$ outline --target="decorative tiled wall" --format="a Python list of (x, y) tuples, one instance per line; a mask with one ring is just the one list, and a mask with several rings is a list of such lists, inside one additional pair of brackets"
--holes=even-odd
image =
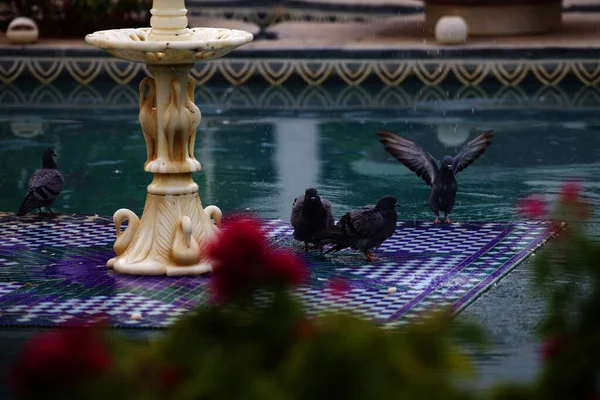
[[(555, 107), (596, 108), (600, 107), (600, 58), (522, 60), (481, 58), (477, 59), (361, 59), (355, 58), (335, 59), (246, 58), (228, 57), (214, 61), (197, 64), (191, 73), (199, 84), (196, 95), (198, 103), (225, 104), (230, 108), (293, 109), (326, 109), (330, 110), (353, 108), (375, 109), (413, 107), (421, 102), (473, 98), (493, 103), (493, 108), (529, 107), (542, 108)], [(45, 108), (85, 108), (92, 104), (96, 107), (111, 108), (138, 107), (137, 84), (148, 72), (145, 65), (126, 62), (109, 56), (16, 56), (0, 55), (0, 105), (6, 109), (35, 106)], [(224, 94), (223, 87), (234, 86)]]
[[(200, 85), (212, 80), (221, 80), (233, 85), (241, 85), (251, 80), (260, 80), (271, 85), (282, 85), (289, 81), (298, 80), (313, 87), (337, 79), (348, 85), (359, 85), (368, 80), (396, 86), (414, 78), (425, 85), (438, 85), (453, 80), (469, 86), (476, 86), (487, 80), (505, 86), (517, 86), (525, 80), (532, 80), (543, 85), (556, 86), (568, 78), (582, 85), (597, 85), (600, 81), (600, 59), (544, 60), (476, 59), (410, 60), (386, 59), (333, 59), (317, 60), (287, 59), (225, 58), (214, 61), (196, 64), (192, 74)], [(118, 84), (127, 84), (148, 74), (145, 65), (126, 62), (110, 57), (45, 57), (5, 56), (0, 58), (0, 80), (4, 83), (13, 83), (32, 76), (41, 83), (48, 84), (60, 78), (68, 78), (87, 85), (99, 77), (108, 77)]]

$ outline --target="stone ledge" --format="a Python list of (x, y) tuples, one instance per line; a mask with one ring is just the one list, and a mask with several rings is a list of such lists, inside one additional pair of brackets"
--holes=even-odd
[(439, 19), (449, 15), (462, 17), (468, 26), (469, 36), (476, 36), (523, 35), (541, 33), (559, 29), (561, 25), (562, 11), (561, 0), (484, 0), (426, 0), (424, 9), (425, 19), (425, 28), (427, 32), (432, 33)]

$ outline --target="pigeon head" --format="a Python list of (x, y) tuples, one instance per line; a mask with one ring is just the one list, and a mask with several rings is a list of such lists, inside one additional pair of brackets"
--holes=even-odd
[(57, 156), (56, 155), (52, 148), (46, 148), (43, 153), (42, 160), (42, 168), (57, 168), (57, 166), (53, 158)]
[(376, 205), (376, 209), (383, 211), (384, 210), (391, 210), (395, 208), (396, 207), (400, 207), (400, 206), (397, 200), (392, 196), (384, 196), (378, 201)]
[(442, 167), (448, 169), (452, 169), (453, 162), (453, 158), (450, 156), (445, 156), (442, 162)]
[(312, 203), (317, 203), (317, 204), (321, 202), (317, 190), (313, 188), (310, 188), (305, 191), (305, 201), (307, 204)]

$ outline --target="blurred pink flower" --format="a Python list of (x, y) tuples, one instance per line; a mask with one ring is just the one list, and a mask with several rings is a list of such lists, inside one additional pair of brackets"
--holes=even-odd
[(246, 294), (263, 285), (272, 285), (295, 286), (303, 282), (307, 277), (307, 272), (303, 263), (293, 254), (283, 251), (270, 248), (260, 223), (255, 218), (239, 216), (228, 222), (227, 226), (222, 235), (209, 245), (208, 254), (213, 263), (213, 271), (211, 283), (217, 300), (225, 300)]
[(331, 291), (334, 296), (342, 296), (349, 292), (351, 288), (346, 279), (342, 278), (336, 278), (338, 279), (334, 279), (329, 282), (328, 287)]
[(537, 195), (531, 195), (520, 201), (519, 206), (520, 212), (524, 215), (529, 218), (544, 218), (547, 214), (547, 205), (545, 201), (541, 196)]
[(167, 365), (160, 370), (159, 377), (159, 382), (161, 385), (163, 387), (171, 390), (176, 389), (183, 380), (184, 376), (182, 370), (178, 366), (174, 365)]
[(296, 338), (300, 340), (304, 340), (310, 337), (313, 333), (315, 329), (313, 322), (307, 319), (303, 318), (294, 326), (294, 333)]
[(579, 202), (580, 195), (582, 188), (581, 184), (576, 180), (572, 179), (563, 183), (561, 187), (560, 198), (561, 196), (561, 202), (565, 204), (575, 204)]
[(540, 352), (544, 361), (548, 360), (557, 355), (565, 346), (566, 342), (563, 336), (555, 336), (546, 340), (542, 345)]
[(96, 328), (88, 328), (79, 327), (45, 332), (35, 336), (27, 343), (24, 352), (11, 372), (11, 385), (15, 392), (20, 393), (48, 386), (75, 385), (87, 378), (105, 373), (111, 368), (113, 360), (110, 352), (106, 344)]

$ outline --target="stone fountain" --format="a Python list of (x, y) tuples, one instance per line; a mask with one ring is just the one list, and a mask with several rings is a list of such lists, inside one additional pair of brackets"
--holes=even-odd
[[(196, 132), (201, 119), (200, 109), (194, 104), (195, 81), (189, 74), (195, 63), (217, 59), (253, 39), (253, 35), (245, 31), (213, 28), (189, 28), (185, 0), (153, 0), (151, 28), (107, 30), (86, 35), (86, 43), (107, 51), (114, 56), (128, 61), (146, 63), (152, 76), (142, 80), (140, 86), (140, 108), (139, 119), (147, 149), (147, 159), (144, 165), (146, 171), (154, 174), (154, 179), (148, 187), (145, 206), (141, 220), (131, 210), (119, 209), (113, 216), (117, 233), (114, 249), (116, 256), (106, 264), (121, 274), (144, 275), (196, 275), (212, 271), (205, 250), (206, 244), (220, 232), (221, 210), (215, 206), (202, 207), (197, 185), (192, 178), (192, 173), (200, 170), (201, 166), (194, 156)], [(121, 233), (121, 226), (126, 219), (127, 227)]]

